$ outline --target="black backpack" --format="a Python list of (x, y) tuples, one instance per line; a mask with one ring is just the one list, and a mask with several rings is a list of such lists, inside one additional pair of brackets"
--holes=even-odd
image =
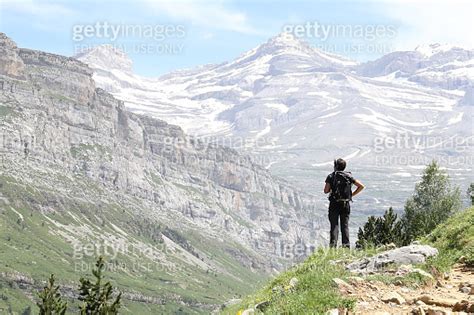
[(352, 186), (353, 180), (350, 172), (334, 171), (331, 186), (331, 191), (330, 200), (339, 201), (352, 201)]

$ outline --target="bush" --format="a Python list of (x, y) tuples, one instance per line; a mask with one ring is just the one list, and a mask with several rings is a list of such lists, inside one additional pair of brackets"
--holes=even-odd
[(471, 183), (468, 189), (467, 190), (467, 194), (471, 202), (471, 205), (474, 205), (474, 183)]
[(367, 248), (371, 246), (374, 247), (391, 243), (400, 244), (401, 240), (401, 224), (400, 220), (397, 220), (397, 216), (391, 206), (384, 214), (382, 217), (370, 216), (362, 228), (359, 228), (358, 235), (358, 240), (356, 243), (356, 248)]
[[(118, 294), (115, 299), (112, 298), (113, 292), (112, 285), (108, 282), (104, 282), (104, 278), (102, 273), (105, 268), (105, 264), (103, 258), (99, 257), (96, 263), (96, 268), (91, 271), (96, 279), (94, 283), (88, 279), (80, 278), (79, 300), (84, 302), (81, 308), (81, 315), (113, 315), (118, 314), (118, 311), (121, 306), (121, 293)], [(59, 291), (59, 286), (55, 286), (55, 282), (54, 275), (52, 274), (46, 287), (40, 292), (38, 296), (40, 300), (37, 304), (40, 310), (39, 315), (62, 315), (66, 313), (67, 309), (67, 303), (63, 301)]]
[(88, 279), (82, 278), (80, 280), (81, 285), (80, 286), (79, 300), (83, 301), (83, 304), (81, 308), (81, 314), (85, 315), (94, 314), (102, 315), (113, 314), (118, 314), (118, 309), (120, 308), (121, 294), (120, 292), (113, 301), (112, 295), (113, 291), (112, 285), (108, 282), (103, 283), (103, 275), (102, 273), (105, 268), (105, 264), (103, 258), (100, 256), (96, 263), (96, 268), (91, 271), (96, 279), (94, 283)]
[(437, 163), (434, 161), (427, 166), (423, 173), (421, 182), (416, 184), (413, 196), (408, 199), (405, 205), (404, 213), (401, 219), (402, 229), (402, 244), (406, 245), (410, 243), (414, 240), (424, 236), (431, 232), (436, 226), (445, 221), (453, 214), (461, 208), (461, 201), (459, 188), (451, 186), (448, 175), (440, 169)]
[(55, 286), (55, 281), (54, 276), (52, 273), (49, 279), (47, 284), (44, 288), (38, 295), (40, 301), (36, 304), (39, 308), (39, 315), (61, 315), (65, 314), (67, 307), (67, 302), (63, 301), (60, 293), (59, 292), (59, 286)]

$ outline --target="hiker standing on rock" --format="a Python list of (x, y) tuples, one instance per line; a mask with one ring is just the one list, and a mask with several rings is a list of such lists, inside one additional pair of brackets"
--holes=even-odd
[[(342, 246), (348, 248), (350, 247), (349, 234), (349, 226), (350, 204), (352, 198), (361, 192), (365, 187), (361, 182), (353, 178), (352, 173), (344, 171), (346, 167), (346, 161), (341, 158), (334, 160), (334, 171), (326, 177), (324, 192), (325, 194), (330, 193), (329, 198), (329, 210), (330, 232), (330, 247), (337, 247), (339, 231), (338, 230), (340, 220), (340, 225), (342, 237)], [(356, 190), (352, 193), (352, 183), (356, 186)]]

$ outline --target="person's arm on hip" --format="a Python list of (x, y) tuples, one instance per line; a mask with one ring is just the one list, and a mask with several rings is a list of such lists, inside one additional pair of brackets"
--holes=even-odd
[(352, 197), (353, 197), (359, 194), (365, 187), (359, 180), (355, 180), (354, 183), (355, 186), (357, 187), (355, 191), (352, 193)]

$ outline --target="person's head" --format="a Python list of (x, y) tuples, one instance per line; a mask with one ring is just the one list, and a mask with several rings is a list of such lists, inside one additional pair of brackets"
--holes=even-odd
[(344, 159), (340, 158), (336, 160), (334, 160), (334, 169), (337, 171), (344, 171), (346, 167), (346, 161)]

